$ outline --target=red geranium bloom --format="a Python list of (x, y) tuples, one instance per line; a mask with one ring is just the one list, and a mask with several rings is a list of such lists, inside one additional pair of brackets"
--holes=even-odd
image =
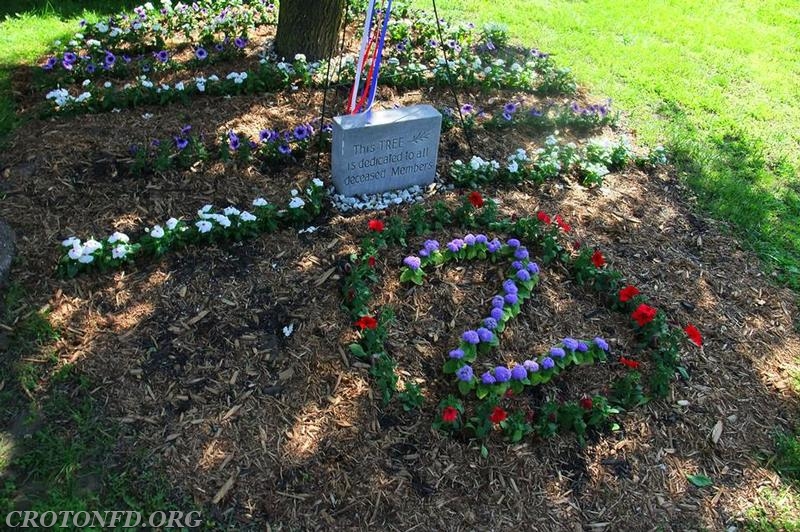
[(494, 408), (494, 409), (490, 415), (489, 418), (492, 423), (497, 424), (503, 421), (507, 418), (507, 412), (503, 408), (498, 406)]
[(636, 369), (640, 366), (640, 362), (635, 360), (629, 359), (625, 357), (620, 357), (620, 363), (627, 367), (632, 369)]
[(545, 224), (549, 224), (551, 223), (551, 219), (549, 215), (544, 212), (540, 211), (537, 213), (537, 217), (539, 221)]
[(591, 410), (593, 406), (593, 401), (591, 397), (587, 397), (585, 396), (579, 400), (579, 403), (580, 407), (586, 410)]
[(373, 219), (368, 222), (368, 226), (370, 230), (377, 232), (382, 232), (384, 229), (384, 224), (381, 220)]
[(469, 194), (468, 199), (471, 204), (476, 208), (481, 208), (484, 204), (484, 200), (479, 191), (474, 191)]
[(515, 394), (514, 393), (512, 389), (508, 389), (505, 393), (505, 397), (511, 397)]
[(645, 304), (640, 304), (633, 312), (631, 316), (637, 323), (641, 327), (642, 327), (651, 322), (655, 317), (657, 313), (656, 309)]
[(567, 223), (564, 220), (561, 215), (556, 215), (555, 217), (555, 221), (558, 225), (565, 233), (570, 231), (571, 230), (571, 226)]
[(376, 260), (374, 256), (370, 256), (368, 259), (368, 263), (369, 267), (375, 267), (376, 263)]
[(457, 419), (458, 415), (458, 410), (452, 406), (448, 406), (443, 409), (441, 418), (443, 422), (449, 423), (453, 422)]
[(373, 330), (377, 328), (377, 321), (374, 317), (368, 316), (364, 316), (355, 322), (355, 325), (363, 330), (367, 329), (371, 329)]
[(692, 324), (688, 324), (684, 329), (684, 331), (692, 342), (696, 344), (698, 347), (702, 347), (703, 340), (701, 335), (698, 329)]
[(619, 291), (619, 301), (624, 303), (629, 301), (635, 297), (635, 296), (640, 294), (640, 292), (634, 285), (629, 285)]
[(596, 268), (600, 268), (606, 264), (605, 260), (602, 254), (599, 250), (595, 250), (591, 257), (591, 261)]

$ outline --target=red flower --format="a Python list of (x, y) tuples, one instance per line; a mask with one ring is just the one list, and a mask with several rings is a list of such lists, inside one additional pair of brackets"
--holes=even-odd
[(481, 208), (484, 204), (484, 200), (479, 191), (474, 191), (469, 194), (468, 199), (471, 204), (476, 208)]
[(620, 357), (620, 363), (627, 367), (631, 369), (636, 369), (640, 366), (640, 362), (635, 360), (629, 359), (625, 357)]
[(377, 232), (382, 232), (384, 229), (384, 224), (382, 221), (375, 219), (368, 221), (368, 226), (370, 230)]
[(503, 408), (498, 406), (494, 408), (494, 409), (490, 415), (489, 418), (492, 423), (497, 424), (503, 421), (507, 418), (507, 412)]
[(374, 256), (370, 256), (368, 259), (368, 266), (372, 268), (373, 266), (374, 268), (376, 264), (376, 260)]
[(561, 215), (556, 215), (555, 217), (555, 221), (560, 228), (566, 233), (570, 231), (571, 230), (571, 226), (565, 222)]
[(369, 329), (373, 330), (377, 328), (377, 321), (374, 317), (368, 316), (362, 316), (359, 320), (355, 322), (355, 326), (359, 327), (362, 330)]
[(537, 217), (539, 221), (545, 224), (549, 224), (551, 223), (551, 219), (549, 215), (544, 212), (540, 211), (537, 213)]
[(600, 268), (606, 264), (605, 260), (602, 254), (599, 250), (595, 250), (591, 257), (591, 261), (596, 268)]
[(580, 407), (586, 410), (591, 410), (593, 406), (593, 401), (591, 397), (584, 396), (584, 397), (579, 400), (579, 403)]
[(506, 398), (511, 397), (515, 394), (514, 393), (512, 389), (509, 389), (505, 392), (505, 396)]
[(619, 301), (625, 303), (629, 301), (635, 297), (635, 296), (640, 294), (640, 292), (634, 285), (629, 285), (619, 291)]
[(448, 406), (443, 409), (441, 418), (443, 422), (448, 423), (454, 422), (458, 416), (458, 410), (452, 406)]
[(698, 347), (702, 347), (703, 340), (701, 335), (698, 329), (692, 324), (688, 324), (684, 329), (684, 331), (692, 342), (696, 344)]
[(640, 304), (633, 312), (631, 316), (637, 323), (641, 327), (642, 327), (651, 322), (655, 317), (657, 313), (656, 309), (645, 304)]

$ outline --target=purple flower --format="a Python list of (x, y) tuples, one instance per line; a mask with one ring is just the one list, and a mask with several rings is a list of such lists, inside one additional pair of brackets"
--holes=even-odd
[(166, 50), (162, 50), (155, 54), (156, 59), (160, 62), (164, 63), (168, 60), (169, 56), (168, 52)]
[(539, 365), (536, 361), (530, 360), (526, 360), (523, 364), (524, 368), (529, 372), (531, 373), (535, 373), (539, 371)]
[(459, 252), (464, 245), (464, 241), (460, 239), (455, 239), (449, 242), (448, 241), (447, 247), (451, 252), (455, 253)]
[(522, 365), (516, 365), (511, 371), (511, 378), (518, 381), (523, 380), (527, 378), (527, 372), (526, 368)]
[(240, 140), (238, 136), (232, 131), (231, 130), (228, 134), (229, 142), (230, 149), (235, 151), (239, 148), (240, 144)]
[(501, 242), (496, 238), (491, 241), (487, 243), (487, 249), (489, 253), (494, 253), (500, 250), (502, 246)]
[(561, 358), (565, 357), (565, 353), (564, 349), (557, 347), (552, 347), (550, 350), (550, 354), (552, 357)]
[(472, 345), (476, 345), (480, 342), (480, 338), (478, 334), (475, 330), (466, 330), (462, 336), (462, 340)]
[(502, 117), (507, 121), (511, 121), (513, 118), (512, 114), (511, 114), (507, 112), (503, 112)]
[(115, 63), (116, 59), (115, 55), (109, 51), (107, 51), (104, 58), (104, 65), (109, 68), (113, 67)]
[(494, 296), (491, 303), (493, 308), (497, 308), (502, 309), (504, 306), (504, 301), (502, 296), (496, 295), (498, 296)]
[(520, 260), (528, 259), (529, 257), (529, 253), (526, 248), (522, 247), (520, 247), (515, 251), (514, 256), (516, 258)]
[(235, 37), (234, 42), (235, 46), (240, 49), (243, 49), (246, 45), (247, 40), (243, 38), (239, 37)]
[(175, 143), (178, 150), (181, 151), (185, 149), (188, 145), (189, 141), (188, 140), (181, 137), (175, 137)]
[(553, 368), (555, 364), (553, 360), (549, 357), (544, 357), (541, 362), (541, 366), (546, 370), (552, 369)]
[(439, 245), (438, 241), (434, 240), (427, 240), (424, 244), (424, 248), (429, 252), (433, 252), (439, 249)]
[(195, 52), (195, 55), (198, 60), (204, 60), (208, 57), (208, 53), (204, 48), (200, 47), (199, 46)]
[(215, 45), (214, 46), (215, 50), (219, 52), (222, 52), (224, 49), (224, 45), (223, 43), (219, 43)]
[(533, 275), (539, 274), (540, 271), (538, 265), (534, 262), (529, 262), (527, 266), (528, 271)]
[(503, 284), (503, 288), (506, 293), (509, 294), (514, 294), (518, 293), (518, 289), (513, 280), (511, 279), (506, 279)]
[(483, 323), (486, 328), (487, 329), (491, 331), (495, 330), (497, 328), (498, 324), (496, 319), (492, 317), (488, 317), (484, 319)]
[(303, 125), (295, 127), (293, 132), (295, 140), (301, 141), (309, 137), (309, 133), (308, 128)]
[(52, 70), (54, 66), (58, 63), (58, 59), (55, 57), (49, 57), (47, 61), (43, 68), (47, 70)]
[(91, 63), (87, 65), (86, 70), (89, 74), (93, 74), (96, 70), (96, 65), (95, 65), (92, 63)]
[(579, 342), (571, 337), (567, 337), (562, 340), (562, 344), (568, 349), (572, 351), (578, 350)]
[(474, 375), (472, 367), (468, 365), (464, 365), (456, 371), (456, 375), (459, 380), (465, 382), (469, 382), (473, 380)]
[(189, 133), (191, 131), (192, 127), (192, 126), (187, 124), (181, 128), (180, 133), (181, 135), (185, 135)]
[(413, 256), (407, 256), (402, 262), (412, 270), (416, 271), (420, 268), (421, 262), (420, 258)]
[(290, 146), (286, 144), (281, 144), (278, 148), (279, 153), (283, 155), (289, 155), (293, 152), (292, 151)]
[(492, 372), (486, 371), (481, 377), (481, 382), (486, 385), (490, 385), (495, 383), (496, 381), (495, 377), (490, 373)]
[(418, 251), (418, 255), (425, 258), (429, 257), (430, 253), (425, 249), (424, 248)]
[(588, 351), (588, 345), (583, 342), (579, 342), (577, 348), (575, 349), (579, 352), (580, 352), (584, 353)]
[(518, 248), (521, 244), (521, 243), (518, 239), (512, 238), (507, 241), (507, 245), (510, 247), (514, 248)]
[(488, 242), (488, 238), (483, 234), (479, 234), (475, 236), (475, 242), (478, 244), (485, 244)]
[(71, 52), (65, 52), (63, 56), (63, 61), (70, 64), (75, 63), (77, 60), (77, 56), (75, 53)]
[(464, 241), (467, 246), (474, 246), (476, 242), (475, 237), (475, 236), (471, 234), (467, 234), (464, 238)]
[(474, 111), (474, 107), (470, 104), (463, 104), (461, 108), (461, 113), (466, 115), (470, 114)]
[(428, 45), (433, 48), (435, 48), (438, 46), (438, 42), (436, 40), (432, 39), (431, 38), (428, 42)]
[(517, 271), (516, 275), (517, 279), (523, 282), (524, 282), (530, 281), (530, 275), (527, 270), (523, 269)]
[(496, 381), (500, 383), (507, 382), (511, 377), (511, 371), (507, 367), (503, 366), (497, 366), (494, 370), (494, 374)]
[(263, 143), (267, 141), (271, 138), (271, 131), (266, 129), (264, 129), (259, 132), (259, 141)]
[(463, 350), (459, 348), (452, 350), (449, 353), (449, 357), (452, 359), (459, 359), (463, 358), (465, 354)]
[(504, 297), (505, 302), (509, 305), (516, 305), (518, 301), (518, 298), (516, 294), (506, 294)]
[(477, 333), (479, 338), (481, 342), (488, 343), (494, 341), (494, 336), (492, 332), (486, 328), (482, 327), (477, 329)]
[(543, 112), (536, 108), (532, 108), (530, 111), (530, 115), (534, 117), (539, 117), (543, 116)]
[(504, 312), (502, 307), (498, 308), (496, 307), (491, 310), (490, 315), (491, 318), (498, 322), (502, 320)]
[(514, 261), (511, 266), (515, 269), (513, 270), (519, 270), (524, 268), (525, 267), (522, 262), (518, 261)]
[(517, 109), (517, 105), (516, 104), (512, 102), (508, 102), (503, 106), (504, 113), (508, 113), (509, 115), (515, 113)]
[(608, 351), (609, 350), (609, 346), (607, 342), (603, 339), (599, 337), (596, 337), (593, 341), (595, 345), (599, 348), (604, 351)]
[(123, 61), (127, 64), (131, 63), (132, 59), (131, 57), (126, 54), (125, 53), (122, 57)]

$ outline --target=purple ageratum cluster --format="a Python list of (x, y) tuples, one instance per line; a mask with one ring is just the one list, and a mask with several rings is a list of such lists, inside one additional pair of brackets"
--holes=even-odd
[(539, 371), (539, 365), (536, 361), (532, 360), (528, 360), (524, 361), (523, 366), (529, 373), (535, 373)]
[(480, 342), (480, 338), (477, 331), (473, 330), (466, 330), (462, 335), (462, 340), (467, 343), (472, 345), (476, 345)]
[(479, 235), (475, 235), (475, 240), (476, 244), (487, 244), (488, 242), (488, 238), (486, 235), (482, 234), (477, 234)]
[(562, 340), (562, 343), (566, 349), (568, 349), (573, 352), (577, 350), (579, 346), (579, 342), (573, 338), (567, 337)]
[(403, 260), (403, 264), (412, 270), (415, 271), (419, 270), (421, 263), (421, 258), (414, 256), (408, 256)]
[(451, 350), (448, 356), (452, 359), (461, 359), (463, 358), (465, 354), (463, 350), (459, 348), (453, 350)]
[[(503, 310), (503, 306), (498, 307), (494, 307), (490, 312), (490, 318), (495, 320), (496, 323), (502, 320), (504, 314)], [(501, 303), (504, 305), (505, 301), (501, 299)]]
[(449, 242), (448, 242), (446, 247), (450, 251), (454, 253), (458, 253), (466, 244), (464, 240), (460, 239), (455, 239)]
[(527, 378), (528, 372), (526, 368), (522, 365), (517, 364), (513, 367), (511, 371), (511, 379), (519, 381), (523, 380)]
[(528, 250), (524, 247), (518, 247), (514, 253), (514, 257), (519, 260), (525, 260), (529, 258), (529, 254)]
[(521, 242), (517, 239), (516, 238), (512, 238), (507, 241), (507, 245), (510, 247), (515, 248), (515, 249), (520, 247), (521, 246)]
[(530, 281), (531, 277), (529, 272), (525, 269), (521, 269), (516, 273), (516, 277), (519, 281), (524, 282)]
[(439, 250), (439, 242), (435, 240), (427, 240), (424, 244), (422, 249), (418, 253), (419, 256), (424, 257), (428, 257), (435, 252)]
[(476, 331), (481, 342), (488, 343), (492, 342), (494, 339), (494, 334), (488, 329), (484, 327), (480, 327)]
[(471, 382), (474, 377), (472, 366), (466, 365), (458, 369), (455, 373), (458, 379), (463, 382)]
[(475, 236), (471, 234), (467, 234), (464, 238), (464, 243), (468, 246), (474, 246), (476, 243), (476, 238)]
[(502, 247), (502, 243), (496, 238), (491, 241), (487, 242), (487, 249), (489, 253), (495, 253), (499, 251)]
[(555, 364), (552, 358), (548, 357), (544, 357), (541, 361), (541, 367), (546, 370), (552, 369), (555, 365)]
[(495, 384), (496, 380), (495, 378), (490, 371), (486, 371), (483, 375), (482, 373), (481, 380), (482, 384), (487, 385)]
[[(491, 316), (484, 319), (483, 322), (485, 328), (491, 331), (494, 331), (498, 326), (498, 320)], [(502, 309), (501, 311), (501, 316), (502, 314)], [(494, 309), (492, 310), (496, 310), (498, 309)]]
[(526, 265), (528, 270), (532, 275), (536, 275), (540, 273), (540, 270), (538, 266), (539, 265), (534, 262), (530, 262)]
[(495, 380), (499, 383), (503, 383), (508, 381), (511, 379), (512, 373), (507, 367), (503, 366), (498, 366), (494, 368), (494, 374)]
[(609, 345), (603, 338), (597, 337), (593, 339), (593, 343), (599, 348), (604, 351), (609, 351)]
[(563, 348), (557, 347), (552, 347), (549, 352), (552, 357), (561, 359), (565, 357), (567, 355), (566, 354)]

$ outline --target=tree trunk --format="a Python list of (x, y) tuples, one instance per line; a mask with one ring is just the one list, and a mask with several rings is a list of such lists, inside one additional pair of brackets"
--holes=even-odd
[(345, 0), (281, 0), (279, 8), (279, 19), (275, 47), (278, 57), (288, 60), (292, 60), (296, 54), (304, 54), (309, 61), (327, 59), (336, 48), (340, 37), (339, 33), (344, 16)]

